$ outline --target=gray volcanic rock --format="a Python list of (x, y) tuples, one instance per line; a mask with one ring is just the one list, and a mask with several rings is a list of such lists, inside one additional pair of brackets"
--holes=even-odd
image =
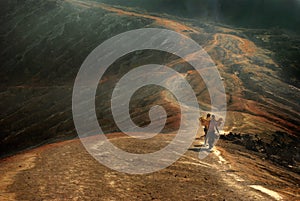
[(120, 16), (98, 8), (93, 8), (89, 9), (84, 6), (77, 6), (65, 1), (41, 1), (25, 1), (21, 4), (13, 1), (4, 4), (4, 10), (6, 7), (6, 12), (2, 14), (0, 34), (1, 38), (1, 78), (2, 86), (31, 85), (63, 85), (72, 83), (82, 62), (92, 50), (105, 40), (122, 32), (147, 26), (152, 20), (127, 16)]

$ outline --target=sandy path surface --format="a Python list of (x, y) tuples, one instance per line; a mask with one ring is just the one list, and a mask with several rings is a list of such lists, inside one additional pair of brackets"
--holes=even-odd
[[(203, 160), (198, 160), (200, 140), (196, 140), (193, 146), (179, 160), (169, 167), (154, 173), (143, 175), (130, 175), (114, 171), (102, 165), (87, 153), (78, 139), (44, 146), (25, 153), (1, 160), (1, 175), (0, 180), (1, 200), (295, 200), (299, 199), (296, 188), (292, 188), (294, 182), (288, 180), (284, 175), (278, 176), (260, 170), (260, 168), (273, 167), (269, 170), (281, 170), (265, 162), (259, 167), (252, 161), (248, 161), (250, 157), (254, 160), (260, 160), (254, 156), (235, 155), (220, 147)], [(163, 147), (173, 139), (174, 135), (160, 135), (132, 147), (134, 140), (119, 134), (109, 135), (110, 140), (117, 146), (127, 151), (134, 152), (154, 151)], [(245, 171), (244, 167), (248, 167), (249, 172)], [(230, 145), (226, 144), (228, 150)], [(237, 161), (234, 157), (239, 157)]]

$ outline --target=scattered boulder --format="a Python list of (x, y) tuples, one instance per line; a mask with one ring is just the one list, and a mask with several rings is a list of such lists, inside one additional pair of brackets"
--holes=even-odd
[(265, 154), (266, 159), (268, 159), (274, 162), (293, 170), (294, 171), (300, 173), (300, 139), (295, 136), (292, 136), (286, 133), (277, 131), (272, 136), (273, 139), (269, 142), (262, 140), (259, 135), (253, 134), (238, 134), (230, 132), (229, 134), (220, 136), (221, 139), (230, 141), (235, 144), (241, 145), (249, 150)]

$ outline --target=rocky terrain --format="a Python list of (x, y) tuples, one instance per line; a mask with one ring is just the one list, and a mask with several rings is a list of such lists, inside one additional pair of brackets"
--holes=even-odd
[[(300, 180), (299, 174), (300, 88), (299, 79), (300, 37), (295, 33), (280, 29), (266, 29), (240, 28), (197, 18), (186, 18), (164, 13), (152, 13), (142, 9), (101, 3), (97, 1), (73, 0), (25, 0), (21, 1), (0, 1), (0, 61), (1, 65), (0, 96), (0, 200), (254, 200), (300, 200), (299, 186)], [(201, 45), (213, 59), (220, 73), (219, 79), (224, 82), (227, 98), (227, 115), (223, 132), (229, 135), (223, 135), (212, 153), (203, 160), (199, 160), (200, 145), (204, 142), (198, 137), (188, 151), (177, 161), (169, 167), (158, 172), (144, 175), (129, 175), (114, 171), (102, 165), (89, 155), (77, 138), (72, 115), (72, 95), (74, 80), (81, 65), (90, 52), (104, 41), (120, 33), (139, 28), (166, 28), (188, 36)], [(150, 123), (148, 112), (152, 106), (159, 105), (164, 106), (168, 118), (160, 135), (147, 140), (136, 140), (122, 134), (114, 121), (111, 110), (111, 94), (117, 83), (130, 69), (147, 64), (159, 64), (166, 65), (182, 74), (192, 87), (197, 97), (200, 109), (210, 111), (211, 102), (205, 83), (193, 67), (177, 56), (154, 50), (142, 50), (130, 53), (116, 60), (105, 73), (99, 83), (96, 96), (96, 105), (97, 117), (100, 125), (112, 143), (122, 149), (132, 153), (147, 153), (156, 151), (170, 143), (179, 127), (181, 117), (180, 108), (175, 97), (162, 87), (154, 86), (143, 87), (136, 92), (130, 102), (130, 118), (138, 125), (142, 127)]]
[(222, 139), (229, 141), (235, 144), (241, 145), (248, 149), (262, 154), (262, 158), (263, 157), (287, 168), (295, 172), (300, 173), (300, 154), (299, 140), (297, 137), (291, 136), (285, 133), (277, 132), (273, 135), (273, 139), (267, 141), (263, 141), (258, 135), (244, 134), (243, 135), (239, 134), (234, 134), (230, 132), (230, 133), (226, 135), (222, 135), (221, 138)]

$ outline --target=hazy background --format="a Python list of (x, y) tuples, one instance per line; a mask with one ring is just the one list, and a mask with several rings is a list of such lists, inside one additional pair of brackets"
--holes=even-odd
[(125, 0), (99, 0), (103, 2), (118, 4), (120, 5), (138, 7), (153, 12), (163, 12), (171, 14), (175, 14), (178, 16), (195, 18), (196, 17), (204, 18), (218, 22), (250, 28), (270, 28), (272, 27), (286, 29), (299, 33), (300, 31), (300, 0)]

